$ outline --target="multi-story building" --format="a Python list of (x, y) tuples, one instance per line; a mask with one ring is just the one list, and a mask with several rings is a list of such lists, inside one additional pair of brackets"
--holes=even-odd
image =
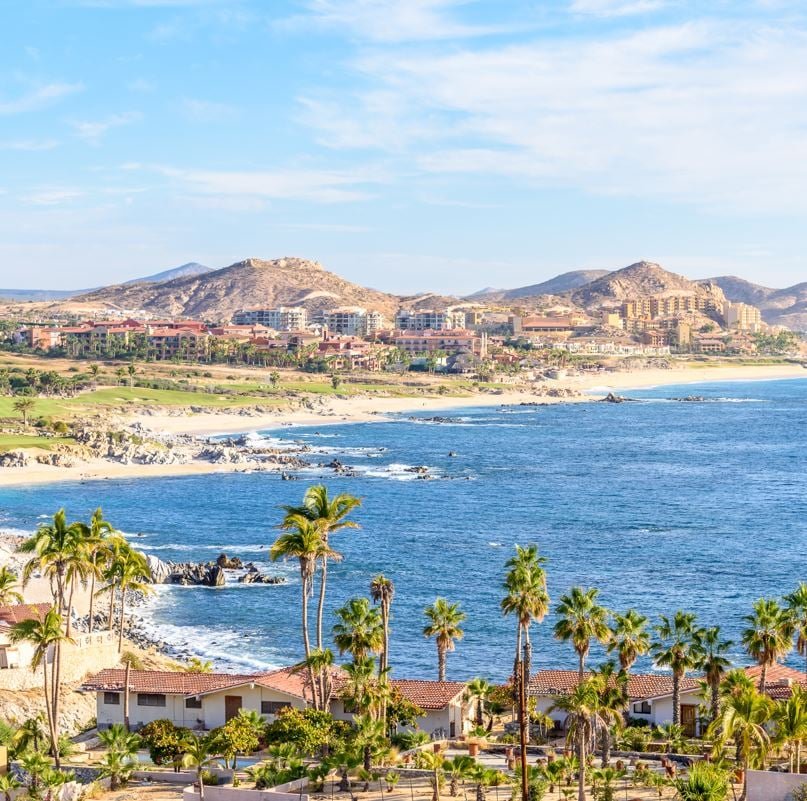
[(359, 307), (342, 307), (324, 311), (322, 316), (324, 325), (328, 333), (350, 336), (362, 336), (371, 335), (384, 328), (384, 317), (379, 312)]
[(528, 316), (522, 317), (514, 316), (509, 319), (512, 330), (515, 335), (524, 335), (550, 333), (571, 333), (577, 328), (585, 325), (586, 319), (582, 317), (573, 315), (563, 316)]
[(200, 331), (194, 328), (156, 328), (149, 326), (147, 333), (147, 340), (149, 355), (158, 360), (167, 360), (175, 357), (190, 360), (200, 360), (208, 356), (210, 336), (206, 331)]
[(392, 336), (391, 341), (394, 346), (411, 355), (417, 355), (439, 351), (443, 351), (448, 354), (467, 353), (485, 357), (487, 348), (487, 338), (485, 334), (478, 335), (471, 331), (460, 329), (447, 331), (404, 331)]
[(304, 307), (290, 307), (282, 306), (274, 309), (262, 309), (244, 310), (237, 312), (233, 315), (233, 323), (237, 325), (259, 325), (279, 331), (287, 331), (304, 330), (308, 324), (307, 312)]
[(725, 301), (723, 305), (723, 315), (727, 328), (743, 331), (757, 332), (761, 330), (762, 324), (761, 312), (758, 308), (751, 305), (740, 302)]
[(687, 291), (669, 292), (624, 301), (621, 308), (622, 317), (629, 321), (637, 319), (655, 319), (661, 317), (668, 317), (695, 312), (704, 313), (716, 311), (715, 301), (709, 296)]
[(409, 332), (414, 331), (436, 330), (438, 331), (460, 329), (464, 330), (466, 325), (466, 315), (464, 311), (448, 308), (444, 310), (429, 310), (425, 309), (413, 310), (401, 309), (397, 314), (395, 320), (396, 329)]

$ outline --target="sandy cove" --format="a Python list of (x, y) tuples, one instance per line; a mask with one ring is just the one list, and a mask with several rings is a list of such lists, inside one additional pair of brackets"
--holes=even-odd
[[(242, 413), (137, 413), (128, 418), (129, 422), (137, 421), (155, 432), (206, 437), (218, 434), (232, 434), (271, 429), (291, 430), (297, 426), (321, 426), (354, 422), (384, 421), (389, 413), (439, 412), (471, 407), (513, 405), (527, 402), (550, 403), (586, 402), (599, 399), (610, 391), (618, 393), (649, 387), (724, 381), (744, 381), (807, 378), (807, 371), (799, 365), (733, 366), (722, 367), (657, 369), (593, 374), (570, 377), (545, 383), (541, 387), (573, 390), (589, 394), (568, 398), (557, 398), (533, 392), (505, 389), (500, 393), (485, 393), (460, 397), (454, 396), (395, 398), (374, 397), (330, 398), (315, 409), (280, 410), (258, 415), (246, 415)], [(252, 472), (254, 467), (241, 464), (220, 464), (197, 460), (187, 464), (144, 465), (120, 463), (97, 458), (68, 468), (39, 465), (0, 469), (0, 487), (57, 482), (195, 475), (229, 472)]]

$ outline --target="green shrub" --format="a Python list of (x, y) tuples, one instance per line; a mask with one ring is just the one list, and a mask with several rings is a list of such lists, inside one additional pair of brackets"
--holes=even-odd
[(185, 728), (176, 727), (169, 719), (159, 719), (145, 725), (139, 732), (144, 747), (148, 749), (152, 761), (156, 765), (174, 764), (185, 752), (185, 742), (190, 732)]
[(201, 774), (201, 779), (203, 784), (207, 786), (214, 786), (218, 785), (219, 781), (218, 777), (213, 773), (209, 770), (203, 770)]
[(405, 751), (410, 750), (418, 746), (429, 742), (429, 737), (427, 733), (422, 731), (405, 731), (392, 736), (391, 741), (394, 746), (399, 749)]

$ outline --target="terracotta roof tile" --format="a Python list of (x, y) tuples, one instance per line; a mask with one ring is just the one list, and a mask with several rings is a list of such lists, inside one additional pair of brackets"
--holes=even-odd
[[(578, 681), (578, 671), (564, 670), (546, 670), (535, 673), (529, 682), (529, 694), (533, 695), (554, 696), (568, 694)], [(672, 676), (668, 674), (631, 674), (629, 678), (628, 693), (630, 698), (636, 700), (658, 697), (672, 694)], [(686, 676), (681, 682), (681, 690), (685, 691), (697, 689), (699, 685), (696, 679)]]
[(51, 604), (45, 603), (40, 604), (21, 604), (5, 606), (0, 606), (0, 627), (9, 628), (17, 623), (32, 619), (41, 619), (51, 609)]
[[(256, 674), (234, 674), (218, 673), (200, 674), (172, 671), (131, 670), (130, 675), (130, 691), (135, 692), (153, 692), (170, 694), (193, 695), (257, 680)], [(83, 685), (85, 689), (93, 691), (110, 691), (123, 690), (125, 686), (125, 669), (105, 669), (89, 678)]]
[(425, 710), (437, 710), (445, 708), (456, 696), (463, 692), (466, 684), (459, 682), (445, 682), (409, 679), (393, 679), (391, 684), (399, 690), (406, 699)]

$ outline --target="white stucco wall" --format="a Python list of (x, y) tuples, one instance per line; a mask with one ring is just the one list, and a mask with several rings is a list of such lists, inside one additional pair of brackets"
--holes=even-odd
[(747, 779), (748, 789), (747, 801), (791, 801), (793, 790), (807, 782), (807, 775), (761, 771), (749, 771)]

